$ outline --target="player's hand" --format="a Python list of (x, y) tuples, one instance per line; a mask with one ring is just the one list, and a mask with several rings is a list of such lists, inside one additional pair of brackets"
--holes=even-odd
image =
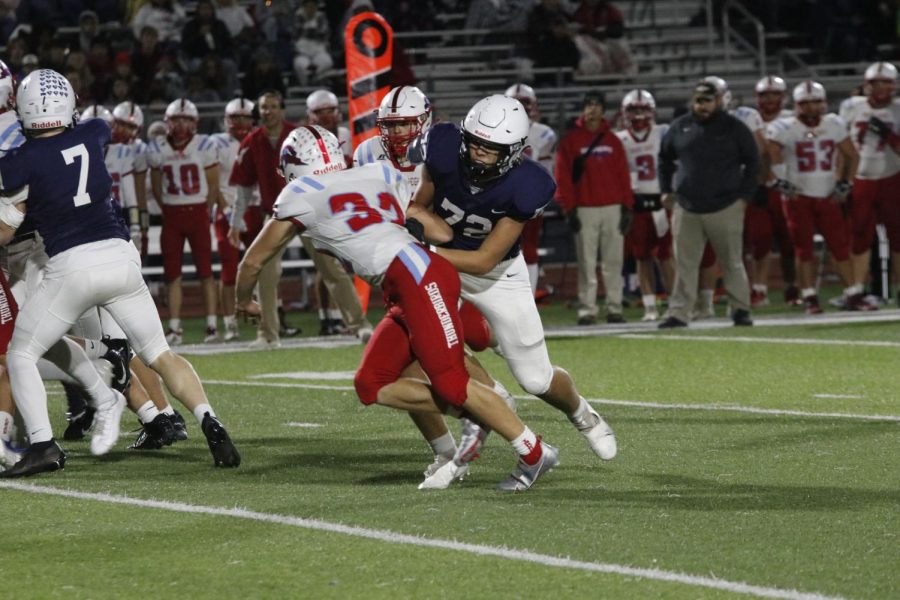
[(776, 179), (772, 187), (788, 198), (796, 198), (798, 194), (798, 190), (794, 184), (785, 179)]
[(244, 322), (248, 322), (253, 324), (257, 323), (261, 315), (261, 306), (255, 301), (252, 300), (246, 303), (237, 303), (235, 311), (236, 317), (240, 319)]
[(841, 204), (846, 202), (851, 192), (852, 192), (853, 184), (845, 180), (841, 180), (836, 183), (830, 198), (833, 202)]
[(425, 236), (425, 229), (423, 224), (418, 220), (414, 218), (409, 218), (405, 220), (404, 226), (409, 233), (418, 241), (422, 243), (426, 243)]
[(623, 205), (621, 208), (621, 212), (618, 227), (619, 232), (624, 236), (630, 232), (633, 224), (633, 210)]
[(877, 136), (882, 140), (886, 140), (893, 132), (892, 127), (887, 123), (875, 116), (871, 116), (867, 124), (868, 130)]
[(230, 227), (227, 236), (229, 243), (236, 248), (240, 248), (240, 231), (234, 227)]
[(672, 211), (676, 202), (677, 195), (673, 193), (663, 193), (661, 196), (661, 202), (663, 207), (668, 211)]
[(576, 209), (571, 212), (566, 217), (569, 228), (572, 232), (576, 234), (580, 232), (581, 228), (581, 222), (577, 215)]

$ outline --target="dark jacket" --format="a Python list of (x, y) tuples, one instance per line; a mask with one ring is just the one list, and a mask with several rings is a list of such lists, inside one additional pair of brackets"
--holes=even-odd
[(678, 203), (686, 210), (696, 213), (709, 213), (723, 210), (739, 199), (750, 201), (755, 191), (760, 163), (759, 149), (752, 133), (739, 119), (719, 110), (706, 121), (698, 121), (691, 112), (673, 120), (661, 143), (658, 165), (661, 193), (678, 193)]

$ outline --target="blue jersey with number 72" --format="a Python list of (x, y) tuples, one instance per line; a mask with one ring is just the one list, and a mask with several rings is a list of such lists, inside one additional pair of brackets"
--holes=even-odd
[(130, 239), (127, 228), (112, 203), (111, 189), (112, 179), (105, 165), (104, 150), (110, 139), (110, 126), (100, 119), (91, 119), (57, 135), (45, 138), (31, 138), (24, 144), (0, 159), (0, 189), (13, 190), (29, 185), (27, 213), (34, 221), (50, 257), (76, 246), (113, 238)]

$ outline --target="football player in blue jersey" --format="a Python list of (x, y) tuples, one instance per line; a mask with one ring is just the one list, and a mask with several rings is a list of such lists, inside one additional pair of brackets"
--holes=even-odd
[[(103, 148), (111, 136), (109, 125), (97, 118), (77, 125), (74, 90), (67, 79), (51, 69), (36, 70), (22, 81), (17, 92), (17, 111), (28, 141), (0, 159), (0, 190), (16, 190), (29, 185), (28, 202), (18, 196), (12, 201), (0, 202), (0, 244), (9, 241), (24, 218), (26, 207), (45, 243), (49, 260), (39, 288), (19, 313), (7, 359), (11, 383), (31, 443), (22, 460), (0, 477), (19, 477), (64, 468), (65, 455), (53, 437), (47, 409), (46, 393), (37, 368), (37, 360), (66, 333), (75, 321), (91, 306), (104, 306), (127, 335), (139, 357), (160, 374), (172, 394), (192, 409), (207, 439), (216, 466), (237, 467), (241, 458), (208, 402), (198, 377), (189, 363), (168, 348), (153, 300), (142, 278), (140, 257), (125, 225), (112, 205), (110, 176), (104, 164)], [(119, 392), (94, 390), (104, 401), (98, 402), (91, 448), (93, 454), (106, 454), (116, 442), (125, 401)], [(98, 375), (94, 386), (102, 386)]]
[(476, 306), (486, 317), (498, 345), (497, 350), (506, 360), (521, 387), (563, 412), (588, 441), (593, 451), (605, 461), (616, 456), (616, 441), (611, 428), (579, 394), (571, 377), (564, 369), (551, 365), (520, 244), (521, 233), (526, 222), (539, 216), (553, 197), (555, 185), (547, 170), (523, 154), (530, 127), (527, 111), (517, 99), (494, 94), (475, 104), (459, 127), (451, 123), (439, 123), (429, 129), (423, 141), (412, 148), (412, 159), (424, 159), (425, 169), (407, 215), (424, 223), (426, 231), (439, 236), (435, 217), (442, 219), (452, 228), (454, 236), (451, 242), (438, 249), (438, 253), (456, 266), (462, 282), (462, 297)]

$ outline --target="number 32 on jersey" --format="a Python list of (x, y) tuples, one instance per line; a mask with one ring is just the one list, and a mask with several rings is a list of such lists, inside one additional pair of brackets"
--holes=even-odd
[(381, 192), (377, 195), (377, 199), (373, 202), (361, 193), (353, 192), (335, 195), (329, 198), (328, 206), (333, 216), (342, 216), (350, 229), (354, 233), (376, 223), (390, 222), (400, 225), (404, 223), (405, 217), (396, 198), (391, 193)]

